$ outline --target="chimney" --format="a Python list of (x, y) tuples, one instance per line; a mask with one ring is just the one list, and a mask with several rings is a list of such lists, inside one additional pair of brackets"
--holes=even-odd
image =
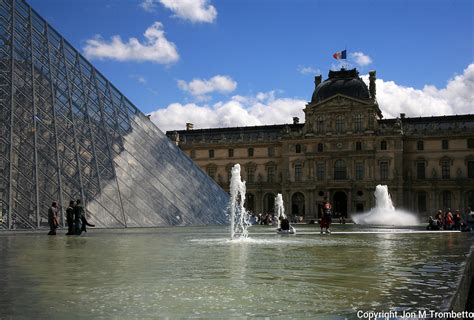
[(299, 118), (297, 117), (293, 117), (293, 124), (299, 124)]
[(316, 75), (318, 76), (315, 76), (314, 84), (315, 82), (315, 89), (322, 81), (322, 76), (320, 75)]
[(370, 83), (369, 84), (369, 90), (371, 98), (375, 100), (376, 96), (376, 71), (374, 70), (370, 71), (369, 72), (369, 79)]
[(186, 131), (194, 130), (193, 129), (193, 123), (186, 123)]

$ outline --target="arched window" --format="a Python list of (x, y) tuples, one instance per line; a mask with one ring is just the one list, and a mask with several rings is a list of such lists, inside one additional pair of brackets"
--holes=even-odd
[(305, 199), (304, 195), (300, 192), (296, 192), (292, 197), (292, 215), (295, 216), (304, 216), (305, 214)]
[(255, 210), (255, 196), (251, 193), (247, 193), (246, 196), (244, 206), (249, 212), (254, 212)]
[(346, 165), (344, 160), (340, 159), (338, 160), (336, 160), (334, 167), (334, 180), (342, 180), (346, 179)]
[(319, 152), (323, 152), (323, 143), (318, 143), (317, 147), (317, 151)]
[(443, 191), (442, 194), (441, 199), (442, 203), (441, 204), (444, 210), (445, 209), (451, 208), (452, 199), (452, 195), (450, 191)]
[(360, 114), (356, 114), (354, 117), (354, 128), (355, 132), (361, 132), (363, 128), (362, 127), (362, 115)]
[(216, 177), (216, 173), (217, 169), (215, 165), (210, 165), (206, 168), (207, 174), (211, 177), (214, 181)]
[(316, 121), (316, 132), (319, 133), (324, 133), (324, 118), (321, 116), (319, 116)]
[(302, 179), (302, 165), (300, 164), (295, 164), (295, 181), (301, 181)]
[(272, 165), (267, 167), (267, 182), (272, 183), (275, 181), (275, 174), (276, 170), (275, 166)]
[(344, 131), (344, 117), (342, 115), (338, 115), (335, 120), (335, 126), (336, 132), (341, 133)]
[(420, 191), (417, 195), (417, 200), (418, 212), (421, 213), (425, 213), (427, 210), (427, 193), (424, 191)]
[(450, 179), (450, 169), (451, 161), (446, 159), (441, 161), (441, 165), (442, 179)]

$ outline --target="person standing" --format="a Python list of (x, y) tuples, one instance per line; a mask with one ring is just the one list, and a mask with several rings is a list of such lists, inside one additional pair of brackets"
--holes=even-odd
[(75, 203), (73, 211), (74, 215), (74, 231), (75, 235), (80, 235), (82, 232), (82, 218), (84, 209), (81, 204), (81, 200), (79, 198)]
[(324, 228), (326, 233), (330, 234), (330, 232), (329, 227), (332, 221), (331, 214), (332, 216), (332, 206), (327, 197), (325, 197), (324, 200), (322, 208), (323, 214), (322, 212), (322, 217), (320, 221), (321, 234), (325, 233), (324, 232)]
[(49, 231), (48, 235), (56, 235), (56, 228), (57, 230), (59, 224), (58, 219), (58, 206), (56, 201), (54, 201), (48, 211), (48, 221), (50, 228), (50, 233)]
[(454, 219), (452, 213), (451, 214), (451, 209), (448, 208), (446, 213), (445, 216), (445, 220), (444, 227), (445, 225), (445, 230), (452, 230), (454, 227)]
[(73, 235), (75, 234), (74, 227), (74, 210), (75, 202), (72, 200), (71, 200), (67, 209), (66, 210), (66, 216), (68, 227), (68, 233), (67, 231), (66, 235)]

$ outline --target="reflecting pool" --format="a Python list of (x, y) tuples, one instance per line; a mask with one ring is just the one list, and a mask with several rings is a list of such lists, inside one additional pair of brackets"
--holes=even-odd
[(62, 234), (54, 237), (39, 233), (0, 233), (0, 316), (35, 318), (84, 318), (97, 317), (136, 318), (226, 318), (230, 317), (311, 318), (356, 318), (356, 310), (404, 310), (437, 309), (453, 292), (467, 253), (473, 241), (470, 234), (463, 233), (427, 232), (411, 229), (365, 228), (347, 225), (334, 227), (332, 235), (319, 235), (317, 225), (297, 226), (298, 236), (277, 236), (272, 227), (256, 226), (250, 228), (250, 238), (244, 241), (230, 241), (228, 229), (224, 227), (189, 227), (149, 229), (107, 230), (90, 229), (85, 236), (67, 237)]

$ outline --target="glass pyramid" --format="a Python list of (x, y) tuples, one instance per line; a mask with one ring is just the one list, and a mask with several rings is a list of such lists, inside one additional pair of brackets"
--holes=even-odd
[(63, 226), (65, 210), (70, 200), (81, 199), (86, 209), (87, 218), (98, 227), (144, 227), (174, 225), (214, 224), (225, 223), (225, 211), (228, 195), (177, 147), (143, 114), (23, 0), (1, 0), (0, 5), (0, 229), (34, 229), (47, 227), (47, 213), (52, 201), (60, 201)]

